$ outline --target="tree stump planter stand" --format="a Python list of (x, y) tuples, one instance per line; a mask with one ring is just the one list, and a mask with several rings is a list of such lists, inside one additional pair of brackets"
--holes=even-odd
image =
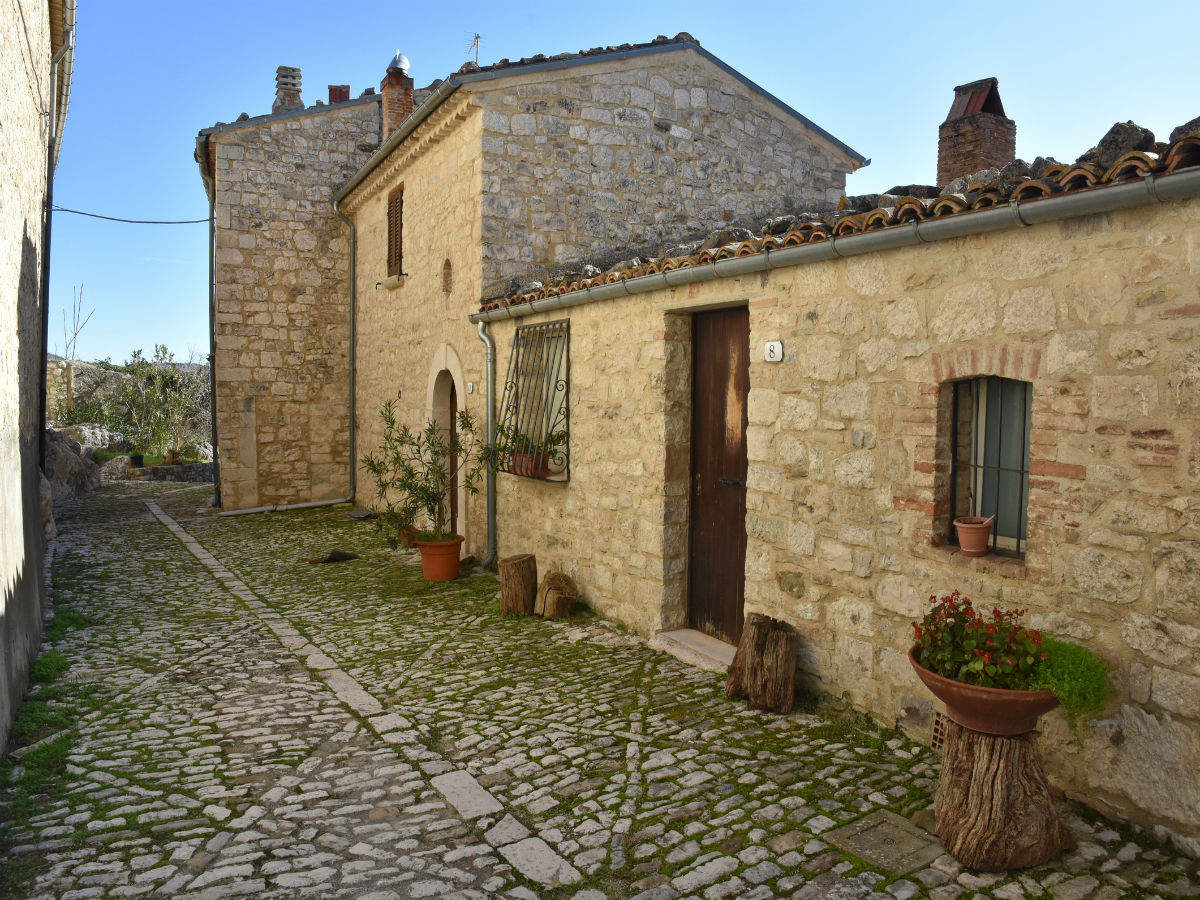
[(990, 735), (975, 731), (947, 719), (943, 762), (935, 800), (935, 831), (946, 850), (965, 867), (985, 872), (998, 872), (1039, 865), (1077, 846), (1074, 837), (1057, 815), (1035, 744), (1036, 732), (1014, 735)]
[(797, 634), (791, 625), (755, 612), (747, 618), (735, 657), (728, 670), (726, 689), (727, 698), (744, 697), (750, 708), (770, 711), (782, 714), (790, 712), (794, 704), (797, 643)]
[(537, 592), (537, 578), (536, 557), (530, 553), (499, 559), (498, 568), (501, 586), (500, 613), (508, 615), (531, 615), (534, 610), (534, 603)]
[(1059, 703), (1051, 692), (996, 689), (967, 684), (937, 674), (918, 663), (914, 650), (909, 651), (910, 662), (921, 681), (946, 704), (947, 716), (942, 768), (935, 796), (935, 831), (947, 851), (964, 866), (983, 872), (999, 872), (1039, 865), (1076, 846), (1074, 837), (1058, 817), (1036, 747), (1037, 718)]

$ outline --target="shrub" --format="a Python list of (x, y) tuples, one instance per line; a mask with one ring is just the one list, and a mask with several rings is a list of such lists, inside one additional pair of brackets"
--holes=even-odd
[(380, 502), (376, 524), (390, 546), (396, 547), (419, 520), (427, 527), (421, 539), (432, 541), (449, 540), (455, 537), (449, 530), (449, 502), (459, 474), (467, 494), (478, 494), (478, 480), (489, 454), (479, 440), (475, 418), (466, 410), (459, 411), (456, 431), (453, 436), (432, 420), (419, 432), (397, 422), (394, 401), (388, 399), (380, 410), (383, 436), (380, 446), (363, 459), (363, 468), (375, 478), (377, 498)]
[(1073, 728), (1078, 717), (1100, 711), (1107, 701), (1111, 688), (1107, 665), (1101, 657), (1087, 648), (1073, 643), (1049, 638), (1044, 643), (1044, 657), (1033, 674), (1030, 687), (1052, 691), (1061, 703)]

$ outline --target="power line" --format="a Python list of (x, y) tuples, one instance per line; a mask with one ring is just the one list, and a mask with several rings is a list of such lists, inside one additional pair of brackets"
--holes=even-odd
[(95, 213), (54, 206), (52, 211), (71, 213), (110, 221), (135, 224), (172, 225), (205, 223), (210, 222), (208, 218), (185, 220), (149, 220), (133, 219), (109, 216)]

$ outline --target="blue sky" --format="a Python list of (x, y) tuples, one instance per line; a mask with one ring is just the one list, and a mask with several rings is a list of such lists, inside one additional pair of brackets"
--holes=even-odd
[[(85, 0), (80, 3), (76, 77), (54, 201), (62, 206), (133, 218), (202, 218), (208, 211), (193, 155), (196, 131), (216, 122), (269, 112), (276, 65), (301, 66), (307, 104), (325, 96), (327, 83), (351, 83), (352, 96), (377, 83), (397, 46), (409, 57), (418, 87), (455, 70), (465, 59), (473, 31), (483, 34), (480, 62), (650, 39), (688, 30), (708, 49), (874, 161), (850, 179), (850, 193), (880, 191), (898, 183), (931, 182), (935, 176), (937, 127), (950, 107), (953, 85), (997, 75), (1007, 114), (1018, 122), (1017, 155), (1073, 159), (1093, 144), (1113, 122), (1133, 119), (1165, 139), (1171, 128), (1200, 114), (1200, 56), (1194, 50), (1200, 15), (1197, 0), (1167, 0), (1138, 13), (1125, 2), (1046, 2), (1025, 7), (968, 2), (742, 3), (700, 1), (663, 4), (610, 0), (604, 4), (479, 2), (441, 4), (312, 0), (209, 0), (205, 4)], [(85, 305), (97, 311), (79, 340), (80, 357), (125, 359), (133, 349), (165, 342), (178, 356), (207, 352), (206, 225), (144, 226), (109, 223), (60, 213), (54, 217), (50, 349), (62, 351), (62, 312), (70, 306), (72, 287), (83, 284)]]

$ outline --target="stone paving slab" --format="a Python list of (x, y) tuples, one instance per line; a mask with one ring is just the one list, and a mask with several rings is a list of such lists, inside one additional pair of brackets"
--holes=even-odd
[[(19, 882), (27, 896), (359, 896), (664, 897), (1079, 898), (1200, 896), (1196, 862), (1075, 806), (1063, 807), (1080, 849), (1051, 866), (1003, 877), (965, 872), (944, 854), (909, 872), (889, 869), (846, 847), (844, 835), (883, 815), (907, 818), (929, 804), (937, 757), (897, 734), (817, 709), (780, 718), (747, 710), (724, 698), (719, 677), (688, 668), (630, 635), (586, 616), (562, 624), (499, 616), (494, 578), (478, 575), (441, 586), (424, 583), (412, 557), (387, 551), (367, 523), (351, 522), (342, 507), (229, 518), (213, 515), (202, 488), (117, 484), (58, 510), (61, 535), (53, 550), (52, 601), (75, 627), (55, 629), (53, 645), (71, 667), (31, 697), (56, 724), (30, 734), (39, 744), (0, 768), (0, 885)], [(307, 563), (335, 547), (359, 553), (357, 561), (320, 566)]]

